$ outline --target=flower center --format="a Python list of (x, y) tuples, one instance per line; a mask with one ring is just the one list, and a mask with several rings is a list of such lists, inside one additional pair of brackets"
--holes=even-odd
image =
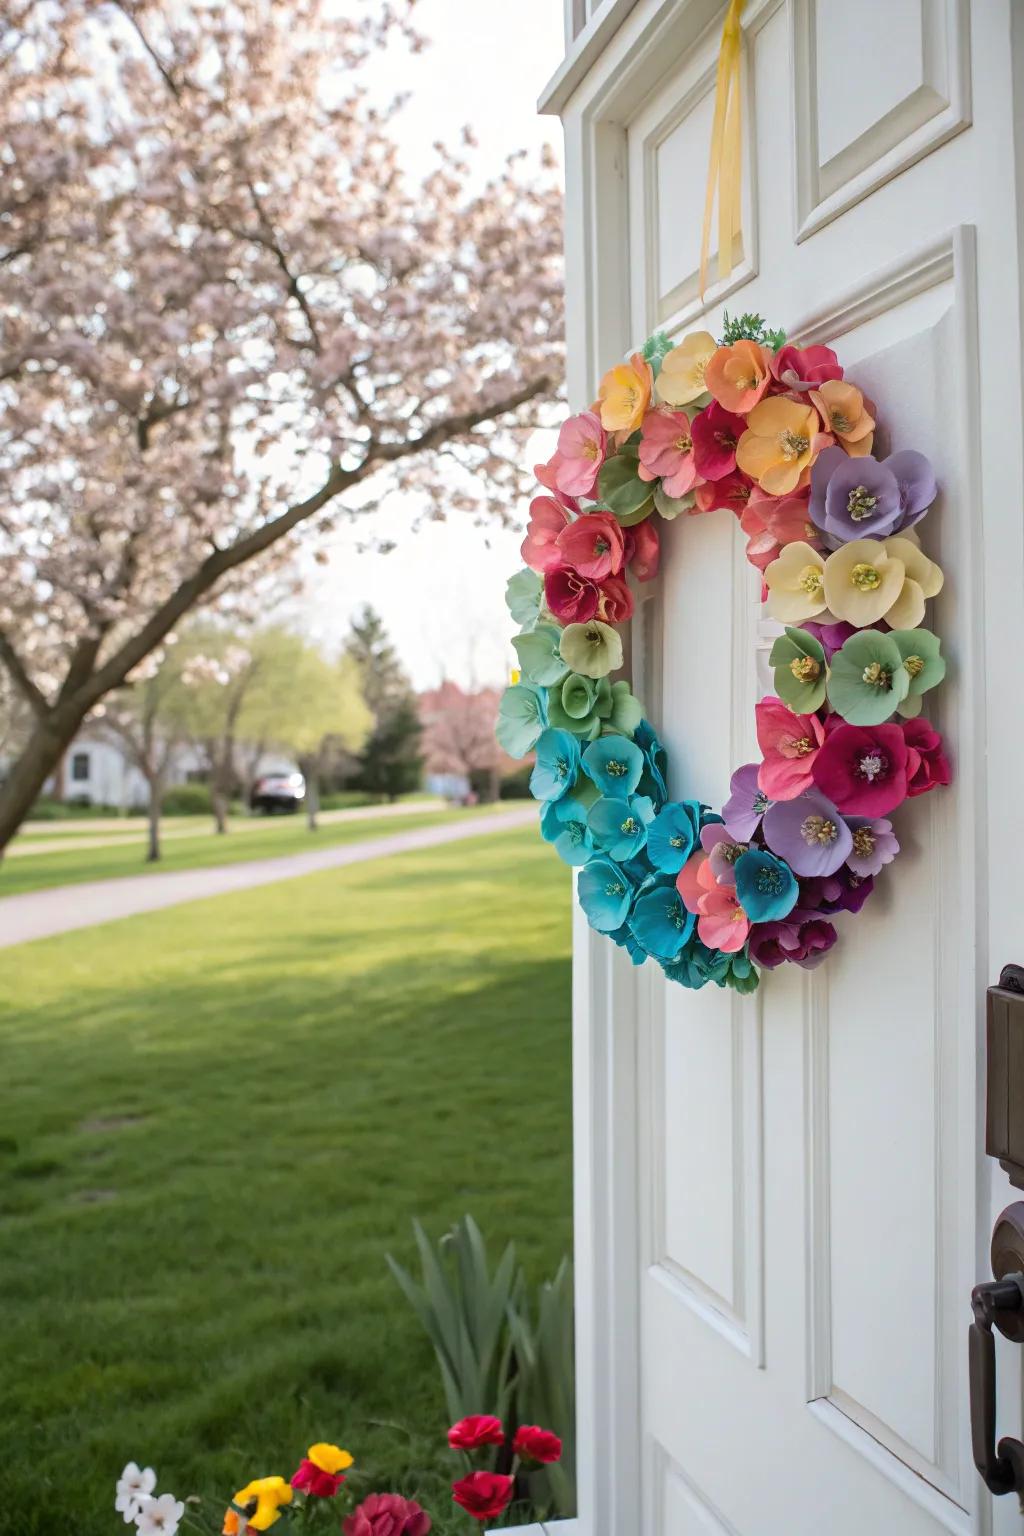
[(887, 691), (891, 689), (892, 683), (892, 674), (878, 661), (871, 663), (864, 668), (862, 675), (863, 682), (881, 691)]
[(611, 897), (616, 897), (621, 896), (624, 892), (624, 888), (620, 881), (612, 881), (605, 886), (605, 894)]
[(809, 541), (817, 538), (818, 534), (817, 528), (809, 522), (805, 522), (803, 531), (805, 540)]
[(861, 485), (856, 487), (850, 492), (847, 505), (849, 517), (854, 521), (861, 521), (870, 516), (877, 503), (877, 497), (869, 492), (865, 486)]
[(717, 851), (722, 859), (729, 865), (734, 864), (737, 860), (747, 849), (747, 844), (722, 842), (717, 845)]
[(669, 837), (669, 846), (675, 849), (681, 849), (684, 845), (684, 839), (677, 834)]
[(778, 441), (784, 457), (790, 459), (796, 459), (808, 451), (810, 444), (809, 438), (805, 435), (786, 429), (779, 434)]
[(613, 777), (617, 778), (624, 776), (627, 772), (627, 765), (620, 760), (612, 759), (606, 765), (606, 772)]
[(583, 842), (585, 829), (583, 823), (575, 820), (570, 820), (566, 826), (566, 834), (571, 844), (578, 845)]
[(876, 841), (875, 835), (871, 827), (863, 826), (856, 829), (853, 834), (853, 850), (859, 857), (869, 857), (874, 852)]
[(862, 592), (874, 591), (881, 585), (881, 577), (878, 571), (873, 565), (863, 562), (859, 562), (852, 567), (850, 578), (853, 584)]
[(585, 637), (589, 644), (596, 647), (601, 647), (604, 643), (603, 637), (601, 631), (595, 627), (588, 627)]
[(793, 659), (789, 664), (792, 675), (800, 682), (807, 683), (815, 681), (820, 675), (821, 667), (817, 660), (810, 656), (801, 656)]
[(784, 887), (784, 880), (782, 872), (774, 867), (762, 867), (758, 873), (756, 884), (759, 891), (765, 894), (780, 894)]
[(809, 564), (802, 568), (798, 577), (798, 585), (810, 596), (816, 596), (821, 591), (823, 578), (821, 567)]
[(568, 763), (566, 759), (559, 757), (555, 762), (555, 768), (556, 776), (560, 778), (565, 778), (568, 774)]
[(814, 814), (807, 817), (800, 826), (801, 835), (806, 843), (810, 846), (818, 845), (822, 847), (827, 847), (834, 843), (838, 835), (838, 831), (834, 823), (829, 818)]
[(834, 410), (830, 412), (830, 421), (833, 431), (839, 434), (847, 433), (851, 430), (852, 422), (843, 414), (841, 410)]
[(586, 439), (582, 446), (581, 458), (596, 462), (599, 452), (598, 443), (592, 439)]
[(602, 555), (606, 553), (610, 550), (610, 543), (604, 538), (599, 536), (595, 541), (594, 548), (595, 555)]
[(687, 915), (680, 901), (676, 898), (666, 910), (666, 915), (669, 921), (680, 931), (685, 927)]
[(780, 740), (778, 748), (781, 755), (790, 758), (801, 758), (814, 750), (814, 744), (810, 737), (804, 736), (799, 738), (785, 737)]
[(723, 450), (733, 451), (737, 445), (737, 439), (728, 430), (719, 430), (714, 433), (714, 439)]
[(859, 776), (866, 779), (871, 783), (887, 773), (889, 766), (888, 759), (880, 750), (876, 749), (861, 756), (857, 765), (857, 772)]
[(620, 829), (623, 833), (632, 836), (638, 831), (638, 823), (634, 817), (631, 815), (626, 817), (621, 824)]
[(916, 655), (912, 655), (904, 659), (903, 665), (911, 678), (915, 678), (924, 670), (925, 662), (922, 657)]
[(692, 438), (688, 435), (683, 434), (676, 439), (673, 446), (681, 454), (689, 454), (692, 449)]

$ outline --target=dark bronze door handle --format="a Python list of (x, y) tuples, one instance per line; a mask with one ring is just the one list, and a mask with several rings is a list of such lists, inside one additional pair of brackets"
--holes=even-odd
[(993, 1327), (1010, 1337), (1019, 1337), (1024, 1320), (1024, 1273), (977, 1285), (972, 1292), (974, 1319), (969, 1330), (969, 1371), (972, 1447), (975, 1464), (990, 1491), (995, 1494), (1024, 1493), (1024, 1442), (1004, 1437), (996, 1446), (996, 1359)]

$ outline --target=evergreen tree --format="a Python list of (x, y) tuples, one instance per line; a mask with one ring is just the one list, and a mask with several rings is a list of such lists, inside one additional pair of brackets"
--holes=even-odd
[(419, 748), (422, 728), (414, 697), (408, 692), (404, 698), (388, 706), (369, 737), (362, 755), (359, 779), (360, 786), (368, 792), (385, 795), (391, 801), (420, 787), (423, 761)]
[(358, 665), (362, 679), (363, 695), (378, 725), (390, 708), (410, 697), (411, 685), (379, 616), (371, 606), (367, 605), (353, 622), (344, 652)]

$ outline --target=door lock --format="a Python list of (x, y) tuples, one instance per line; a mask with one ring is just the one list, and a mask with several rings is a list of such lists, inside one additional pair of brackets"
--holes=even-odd
[(994, 1279), (974, 1287), (971, 1300), (974, 1319), (969, 1328), (969, 1374), (972, 1446), (975, 1464), (988, 1489), (999, 1496), (1016, 1491), (1024, 1503), (1024, 1442), (1007, 1436), (996, 1442), (996, 1357), (994, 1329), (1015, 1342), (1024, 1342), (1024, 1202), (1015, 1202), (1000, 1214), (993, 1233), (991, 1258)]

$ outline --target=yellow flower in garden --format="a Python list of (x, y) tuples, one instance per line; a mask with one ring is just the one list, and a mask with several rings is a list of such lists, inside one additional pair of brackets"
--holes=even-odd
[(234, 1495), (233, 1503), (245, 1511), (248, 1526), (258, 1531), (265, 1531), (279, 1519), (281, 1506), (291, 1503), (293, 1492), (291, 1486), (279, 1475), (254, 1480)]
[(774, 397), (762, 401), (753, 407), (747, 418), (748, 430), (740, 437), (736, 453), (738, 468), (757, 481), (763, 490), (774, 496), (788, 495), (797, 488), (803, 474), (816, 456), (820, 422), (816, 409), (782, 397)]
[(634, 353), (628, 363), (618, 364), (608, 371), (601, 380), (598, 393), (598, 407), (602, 426), (608, 431), (622, 431), (630, 433), (638, 428), (650, 403), (652, 383), (650, 366), (640, 353)]
[(658, 396), (665, 403), (676, 406), (682, 406), (690, 403), (706, 392), (705, 368), (717, 349), (717, 342), (707, 331), (701, 331), (690, 334), (668, 352), (662, 360), (656, 386)]
[(849, 541), (825, 561), (824, 590), (827, 606), (837, 620), (846, 621), (860, 628), (868, 627), (886, 615), (899, 598), (904, 585), (905, 569), (903, 561), (888, 552), (885, 541), (871, 539)]
[(797, 625), (823, 612), (827, 606), (824, 590), (825, 558), (808, 543), (794, 542), (784, 546), (778, 558), (769, 564), (764, 573), (764, 580), (768, 588), (767, 611), (774, 618), (785, 624)]
[(321, 1442), (310, 1446), (307, 1453), (308, 1460), (328, 1474), (336, 1474), (352, 1467), (354, 1459), (350, 1453), (336, 1445)]
[(884, 615), (886, 622), (894, 629), (914, 629), (923, 622), (926, 600), (936, 595), (942, 588), (944, 576), (940, 567), (923, 553), (916, 541), (906, 537), (895, 536), (884, 541), (887, 555), (903, 563), (904, 569), (904, 582), (898, 597)]
[(810, 391), (810, 397), (825, 424), (825, 430), (833, 435), (851, 457), (863, 457), (871, 452), (875, 422), (868, 410), (862, 393), (855, 385), (832, 378)]

